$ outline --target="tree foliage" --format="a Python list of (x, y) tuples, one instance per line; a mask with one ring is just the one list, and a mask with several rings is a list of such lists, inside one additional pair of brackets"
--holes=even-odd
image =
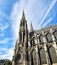
[(12, 63), (9, 59), (8, 62), (7, 60), (5, 65), (12, 65)]

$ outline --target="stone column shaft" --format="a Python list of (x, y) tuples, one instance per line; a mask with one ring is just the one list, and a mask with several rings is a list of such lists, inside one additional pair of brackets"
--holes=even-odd
[(31, 65), (31, 53), (30, 52), (31, 48), (30, 41), (28, 41), (28, 52), (29, 56), (27, 57), (29, 57), (28, 61), (29, 59), (28, 64), (29, 65)]
[(57, 46), (55, 41), (55, 37), (54, 37), (52, 28), (50, 28), (50, 32), (52, 36), (53, 44), (54, 49), (55, 47), (56, 54), (57, 56)]
[(46, 57), (47, 65), (51, 65), (48, 53), (47, 46), (46, 47), (47, 41), (46, 40), (44, 31), (42, 31), (43, 38), (44, 46)]
[(38, 65), (40, 65), (40, 61), (39, 52), (39, 42), (40, 44), (39, 40), (39, 36), (38, 35), (37, 42), (38, 46), (37, 49), (38, 53), (37, 51), (38, 55)]
[(12, 61), (12, 65), (15, 65), (15, 63), (16, 62)]
[(47, 64), (47, 65), (51, 65), (48, 53), (48, 51), (45, 43), (44, 46), (46, 56)]
[(52, 35), (53, 43), (53, 47), (55, 48), (56, 54), (57, 56), (57, 45), (56, 44), (54, 35)]
[(39, 62), (38, 55), (38, 50), (37, 45), (35, 49), (36, 51), (36, 58), (37, 64), (35, 65), (38, 65), (38, 60)]
[(31, 60), (32, 62), (31, 58), (31, 54), (29, 52), (29, 58), (28, 65), (31, 65)]

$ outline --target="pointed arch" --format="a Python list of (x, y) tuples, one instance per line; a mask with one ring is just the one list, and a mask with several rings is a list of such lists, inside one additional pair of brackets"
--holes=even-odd
[(47, 42), (52, 42), (52, 36), (49, 32), (46, 34)]
[(49, 57), (50, 57), (51, 64), (56, 63), (57, 63), (57, 58), (55, 48), (52, 46), (51, 45), (48, 49), (49, 53)]
[(33, 65), (37, 65), (37, 53), (35, 49), (33, 49), (31, 53), (31, 61), (32, 59), (31, 64)]
[(42, 33), (39, 37), (40, 44), (43, 44), (43, 38)]
[(41, 64), (47, 64), (46, 56), (44, 48), (40, 48), (40, 58)]
[(56, 29), (53, 33), (56, 40), (57, 40), (57, 31)]

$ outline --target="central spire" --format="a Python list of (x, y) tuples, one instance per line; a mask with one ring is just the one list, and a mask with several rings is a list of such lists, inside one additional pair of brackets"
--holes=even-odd
[(25, 19), (25, 14), (23, 9), (22, 18)]

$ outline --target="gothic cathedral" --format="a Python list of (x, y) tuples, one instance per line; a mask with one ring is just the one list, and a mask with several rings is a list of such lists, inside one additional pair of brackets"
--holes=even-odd
[(52, 26), (47, 28), (43, 28), (39, 30), (34, 30), (32, 25), (31, 23), (30, 30), (31, 31), (28, 31), (26, 18), (25, 17), (24, 11), (23, 10), (22, 18), (20, 22), (19, 33), (19, 35), (15, 45), (14, 54), (12, 61), (12, 65), (57, 65), (57, 25)]

